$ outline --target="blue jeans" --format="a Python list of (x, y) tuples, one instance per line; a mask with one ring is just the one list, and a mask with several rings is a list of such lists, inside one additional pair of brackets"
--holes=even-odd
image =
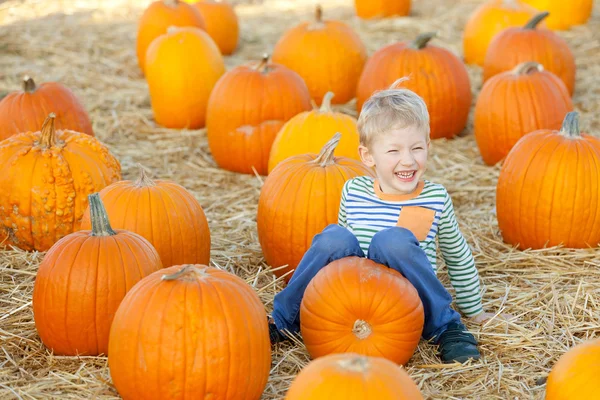
[[(438, 279), (427, 257), (413, 233), (402, 227), (393, 227), (382, 230), (373, 236), (368, 252), (368, 258), (380, 264), (385, 265), (401, 273), (416, 288), (424, 308), (424, 327), (422, 336), (426, 341), (437, 337), (447, 329), (448, 323), (460, 323), (460, 314), (451, 308), (452, 297)], [(329, 225), (319, 234), (315, 236), (310, 247), (301, 260), (287, 286), (275, 296), (272, 316), (279, 331), (286, 329), (294, 334), (300, 331), (299, 311), (304, 292), (310, 281), (320, 270), (331, 262), (349, 256), (365, 257), (357, 239), (349, 230), (338, 225)]]

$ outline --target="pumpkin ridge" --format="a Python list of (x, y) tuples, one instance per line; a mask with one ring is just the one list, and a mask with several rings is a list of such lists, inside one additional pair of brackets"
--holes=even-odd
[[(71, 291), (71, 275), (74, 269), (72, 266), (77, 261), (82, 250), (86, 244), (87, 240), (75, 240), (71, 241), (77, 243), (78, 247), (74, 257), (72, 259), (66, 281), (67, 283), (67, 287), (66, 294), (64, 300), (65, 309), (64, 311), (64, 315), (69, 315), (69, 294)], [(63, 328), (65, 333), (65, 339), (70, 349), (74, 347), (71, 341), (72, 340), (71, 336), (72, 330), (68, 330), (68, 319), (64, 318), (62, 322), (64, 324)], [(71, 242), (70, 240), (67, 243)]]

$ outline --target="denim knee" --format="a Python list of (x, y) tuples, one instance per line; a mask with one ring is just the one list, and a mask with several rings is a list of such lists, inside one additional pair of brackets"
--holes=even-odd
[(313, 239), (311, 247), (323, 253), (328, 253), (340, 249), (353, 249), (358, 246), (358, 241), (354, 235), (347, 229), (336, 224), (330, 224), (322, 232), (316, 235)]
[(369, 254), (381, 254), (392, 249), (397, 252), (401, 253), (410, 246), (419, 246), (419, 242), (411, 231), (405, 228), (399, 227), (392, 227), (380, 231), (373, 236), (369, 249)]

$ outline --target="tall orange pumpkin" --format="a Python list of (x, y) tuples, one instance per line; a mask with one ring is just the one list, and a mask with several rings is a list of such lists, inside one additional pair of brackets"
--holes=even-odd
[[(276, 276), (281, 276), (295, 268), (310, 245), (314, 236), (319, 233), (329, 224), (336, 223), (343, 185), (348, 179), (363, 175), (373, 175), (372, 171), (356, 160), (343, 157), (334, 158), (333, 153), (342, 135), (337, 133), (323, 148), (319, 154), (307, 154), (290, 157), (279, 164), (269, 175), (263, 184), (259, 198), (257, 220), (258, 238), (267, 263), (274, 268), (286, 265), (287, 267), (274, 271)], [(287, 274), (285, 280), (291, 279), (291, 274)]]
[[(145, 238), (157, 249), (164, 267), (180, 264), (209, 263), (210, 253), (210, 232), (207, 220), (202, 207), (192, 194), (175, 182), (164, 180), (152, 180), (146, 174), (141, 165), (139, 177), (136, 181), (122, 180), (102, 189), (99, 194), (110, 217), (112, 226), (118, 229), (125, 229), (139, 234)], [(89, 229), (91, 225), (89, 209), (85, 211), (81, 225), (81, 229)]]
[(518, 64), (529, 61), (535, 61), (543, 65), (545, 69), (557, 75), (565, 84), (570, 94), (574, 92), (576, 67), (574, 56), (565, 40), (553, 32), (547, 29), (536, 29), (538, 24), (549, 15), (545, 12), (537, 15), (523, 27), (514, 27), (508, 28), (496, 35), (490, 44), (484, 61), (484, 81), (499, 73), (513, 69)]
[(383, 18), (401, 16), (407, 16), (410, 14), (411, 6), (411, 0), (396, 0), (392, 1), (386, 0), (354, 0), (355, 9), (358, 17), (366, 19), (377, 18)]
[(568, 112), (573, 110), (573, 104), (565, 85), (557, 76), (550, 72), (544, 70), (540, 64), (535, 62), (526, 62), (519, 65), (512, 70), (496, 75), (485, 83), (477, 99), (474, 116), (474, 132), (478, 148), (485, 163), (489, 165), (493, 165), (502, 160), (521, 137), (530, 132), (540, 129), (559, 129), (561, 125), (563, 116)]
[(260, 63), (252, 62), (236, 67), (224, 74), (215, 86), (208, 101), (207, 116), (207, 136), (212, 156), (220, 167), (231, 171), (252, 174), (254, 168), (260, 175), (267, 175), (267, 167), (272, 144), (280, 128), (291, 118), (297, 114), (310, 109), (310, 95), (305, 83), (297, 73), (282, 65), (269, 62), (267, 54)]
[(282, 161), (291, 156), (309, 153), (318, 153), (331, 138), (331, 132), (340, 132), (342, 136), (338, 145), (335, 150), (335, 155), (339, 157), (347, 157), (361, 161), (358, 153), (359, 137), (356, 118), (340, 112), (336, 112), (331, 109), (331, 100), (334, 94), (329, 91), (325, 96), (320, 108), (300, 113), (289, 120), (277, 134), (271, 147), (268, 165), (269, 173)]
[(36, 329), (43, 343), (57, 355), (92, 355), (107, 354), (110, 328), (115, 312), (127, 292), (141, 279), (162, 268), (159, 255), (149, 242), (138, 234), (123, 230), (113, 230), (99, 196), (96, 192), (88, 197), (92, 214), (92, 229), (75, 232), (64, 237), (51, 247), (40, 264), (36, 277), (33, 294), (33, 310)]
[(88, 134), (94, 136), (90, 119), (83, 105), (70, 89), (58, 82), (44, 82), (38, 88), (32, 78), (26, 76), (23, 80), (23, 89), (10, 93), (0, 101), (0, 141), (5, 139), (15, 134), (29, 131), (36, 132), (42, 125), (50, 112), (56, 114), (55, 123), (56, 129), (67, 129)]
[(206, 31), (216, 43), (223, 55), (229, 55), (233, 53), (237, 46), (239, 38), (239, 27), (238, 18), (232, 5), (226, 1), (205, 0), (193, 1), (188, 1), (201, 13), (206, 25)]
[(382, 357), (367, 357), (354, 353), (344, 353), (324, 356), (312, 361), (304, 368), (300, 372), (293, 381), (286, 395), (285, 400), (329, 400), (335, 398), (349, 400), (375, 399), (380, 400), (422, 400), (423, 398), (418, 387), (404, 368)]
[(522, 26), (533, 17), (537, 14), (537, 10), (526, 4), (521, 0), (487, 0), (472, 12), (466, 24), (463, 34), (463, 47), (465, 62), (469, 64), (483, 65), (488, 47), (494, 36), (506, 28), (514, 26)]
[(535, 249), (562, 244), (571, 248), (597, 247), (600, 243), (600, 150), (600, 139), (579, 132), (577, 112), (567, 113), (561, 130), (542, 129), (525, 135), (509, 153), (503, 165), (498, 179), (496, 208), (499, 227), (505, 242), (516, 245), (521, 249), (531, 248)]
[(564, 30), (568, 29), (572, 26), (585, 24), (591, 16), (593, 7), (593, 0), (522, 0), (526, 3), (541, 11), (550, 11), (550, 16), (547, 21), (547, 26), (551, 29)]
[(356, 257), (347, 257), (332, 262), (320, 271), (311, 281), (305, 290), (300, 309), (300, 323), (303, 340), (312, 359), (335, 353), (356, 353), (368, 356), (383, 357), (399, 364), (405, 364), (413, 355), (421, 338), (424, 322), (424, 313), (423, 306), (417, 291), (399, 272), (366, 258)]
[(323, 19), (321, 6), (317, 6), (315, 21), (301, 23), (284, 33), (275, 46), (273, 54), (273, 61), (284, 65), (295, 71), (304, 79), (315, 102), (320, 105), (326, 93), (330, 91), (335, 93), (334, 103), (345, 103), (354, 98), (356, 91), (356, 86), (367, 57), (367, 50), (360, 38), (348, 25), (341, 21)]
[(123, 399), (147, 400), (152, 399), (170, 400), (191, 398), (234, 400), (238, 399), (259, 400), (266, 385), (271, 365), (271, 353), (266, 312), (256, 292), (240, 278), (228, 272), (201, 265), (173, 266), (153, 273), (138, 283), (125, 297), (115, 315), (110, 333), (108, 362), (113, 383)]
[(410, 76), (402, 85), (415, 92), (422, 97), (427, 105), (430, 117), (431, 139), (452, 138), (463, 130), (466, 125), (472, 98), (468, 73), (462, 61), (455, 55), (446, 49), (428, 44), (436, 33), (426, 33), (418, 36), (413, 42), (402, 42), (389, 45), (375, 52), (366, 64), (358, 84), (357, 95), (357, 111), (361, 111), (363, 105), (374, 92), (378, 90), (386, 89), (400, 77)]
[(121, 178), (121, 167), (119, 162), (101, 142), (89, 135), (69, 130), (55, 130), (54, 124), (55, 116), (52, 112), (43, 123), (41, 131), (20, 133), (0, 142), (0, 237), (0, 245), (11, 245), (24, 250), (46, 251), (61, 238), (79, 229), (84, 211), (88, 204), (88, 195), (98, 191)]
[(168, 128), (176, 128), (197, 129), (205, 126), (207, 104), (211, 91), (218, 80), (225, 72), (225, 66), (223, 58), (217, 46), (206, 32), (197, 28), (187, 27), (180, 28), (170, 27), (165, 34), (159, 37), (149, 46), (146, 61), (146, 76), (149, 88), (152, 108), (156, 122)]

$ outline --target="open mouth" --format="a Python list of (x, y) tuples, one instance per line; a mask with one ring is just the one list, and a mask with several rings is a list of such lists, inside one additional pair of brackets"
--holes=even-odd
[(396, 177), (403, 181), (407, 181), (408, 182), (413, 180), (416, 174), (416, 171), (414, 170), (412, 171), (407, 171), (395, 172)]

